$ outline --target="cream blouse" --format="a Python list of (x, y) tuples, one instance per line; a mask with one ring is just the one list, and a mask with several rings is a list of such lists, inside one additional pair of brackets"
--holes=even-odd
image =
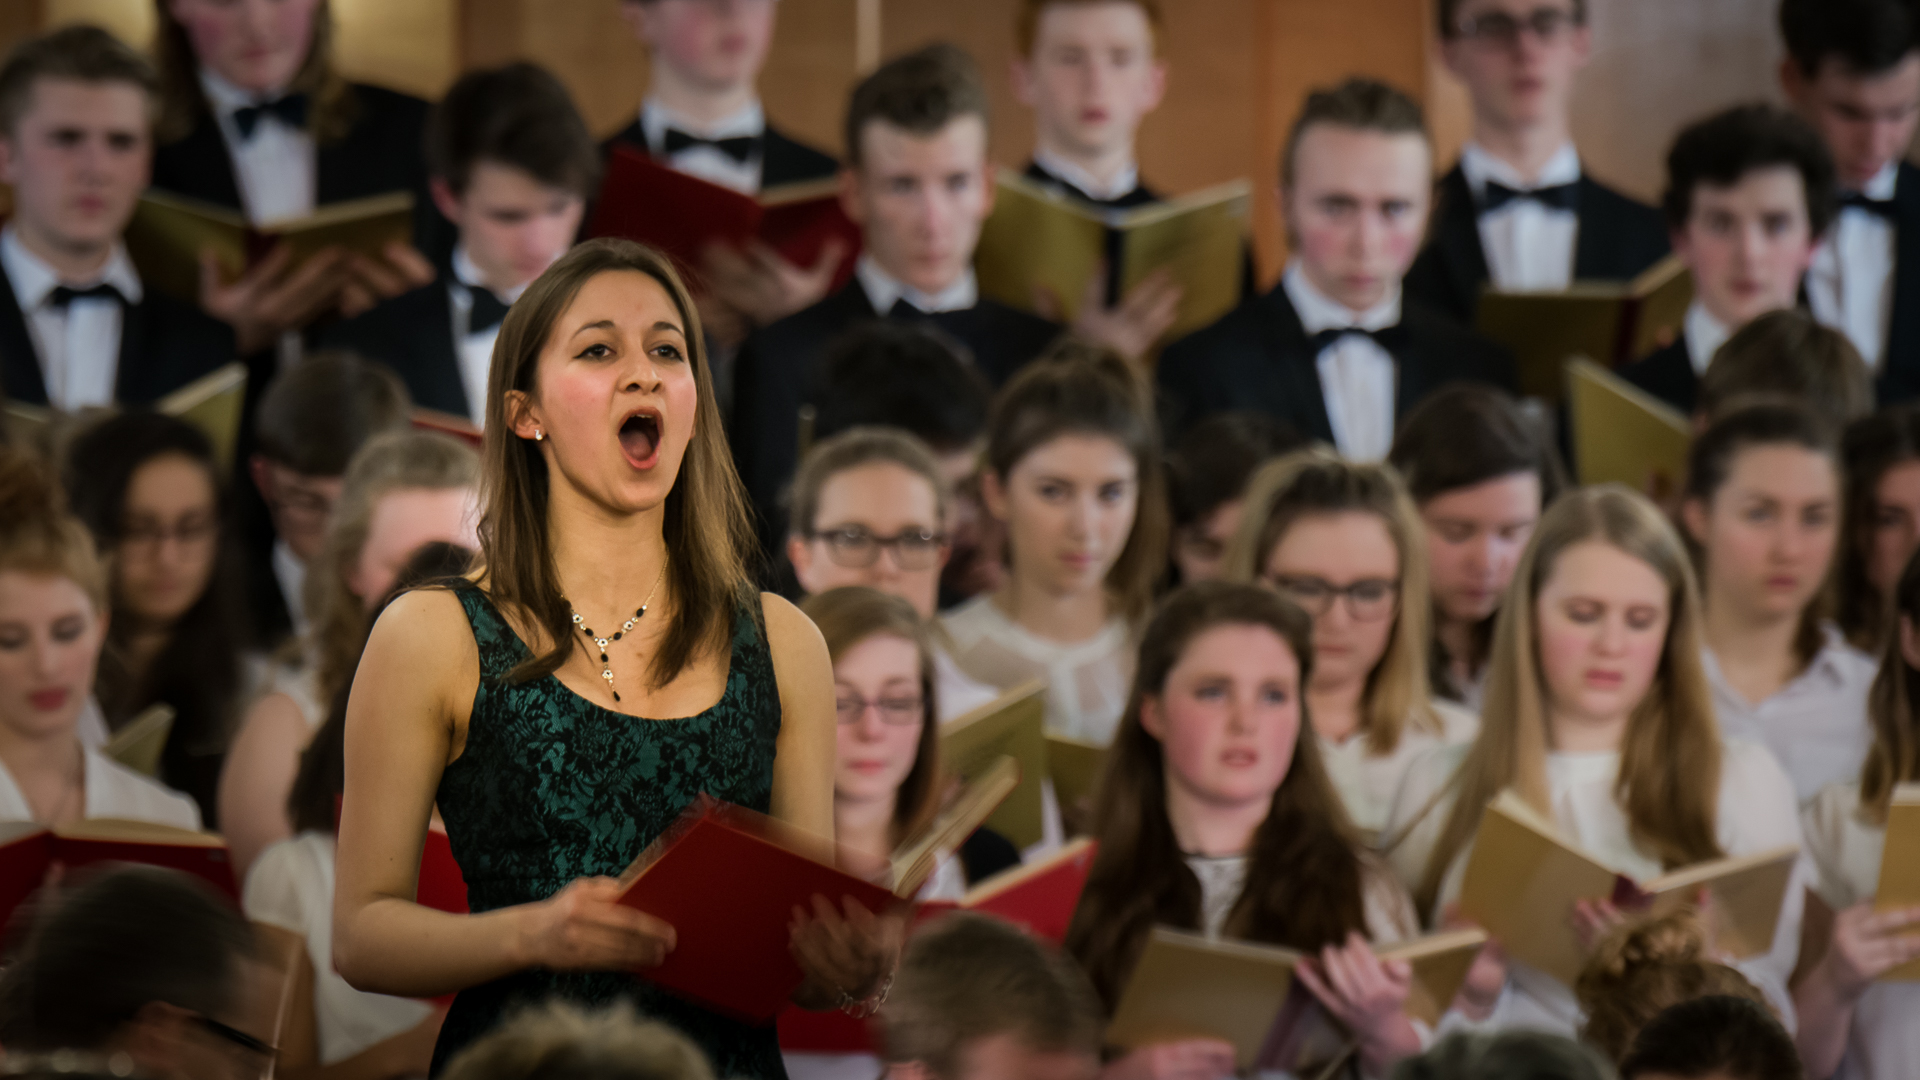
[(1046, 726), (1049, 732), (1106, 745), (1110, 743), (1125, 707), (1135, 663), (1133, 636), (1125, 619), (1114, 615), (1093, 637), (1078, 643), (1063, 643), (1036, 636), (1003, 614), (990, 595), (981, 595), (941, 617), (941, 625), (952, 643), (952, 660), (965, 675), (1004, 691), (1036, 677), (1046, 683)]

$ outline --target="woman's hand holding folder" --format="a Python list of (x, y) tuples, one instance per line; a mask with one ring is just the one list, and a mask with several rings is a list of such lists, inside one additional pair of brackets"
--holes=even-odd
[(889, 987), (904, 945), (906, 918), (899, 910), (875, 914), (850, 897), (843, 898), (841, 909), (817, 894), (811, 898), (811, 912), (795, 907), (790, 925), (793, 955), (807, 980), (794, 995), (795, 1004), (817, 1010), (868, 1004)]
[(612, 877), (577, 879), (545, 901), (522, 906), (514, 944), (516, 968), (543, 967), (555, 970), (620, 971), (657, 967), (676, 946), (676, 932), (670, 924), (618, 902), (625, 889)]

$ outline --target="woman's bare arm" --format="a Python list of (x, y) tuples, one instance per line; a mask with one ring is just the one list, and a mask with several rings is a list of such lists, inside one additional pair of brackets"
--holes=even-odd
[(771, 802), (772, 816), (824, 837), (833, 838), (833, 789), (836, 749), (833, 677), (829, 652), (817, 627), (789, 601), (766, 593), (763, 606), (782, 711), (782, 722), (776, 751)]
[(218, 788), (218, 807), (236, 878), (242, 881), (253, 862), (269, 845), (293, 835), (285, 805), (299, 768), (300, 754), (313, 734), (298, 705), (287, 694), (275, 692), (258, 699), (248, 710), (226, 758)]

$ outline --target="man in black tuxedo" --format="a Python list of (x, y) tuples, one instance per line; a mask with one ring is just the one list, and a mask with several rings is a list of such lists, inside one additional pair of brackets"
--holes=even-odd
[(1470, 92), (1473, 119), (1472, 136), (1455, 167), (1440, 181), (1429, 242), (1407, 276), (1406, 290), (1471, 325), (1484, 283), (1505, 289), (1562, 290), (1576, 280), (1626, 280), (1639, 274), (1668, 253), (1667, 237), (1658, 212), (1595, 181), (1584, 170), (1571, 138), (1571, 102), (1576, 76), (1591, 57), (1586, 0), (1440, 0), (1436, 3), (1443, 60)]
[(1356, 79), (1310, 95), (1286, 145), (1279, 198), (1295, 256), (1275, 290), (1244, 302), (1219, 322), (1168, 347), (1157, 364), (1157, 376), (1169, 439), (1208, 415), (1237, 410), (1263, 412), (1359, 461), (1380, 460), (1390, 447), (1397, 418), (1443, 384), (1466, 379), (1514, 390), (1517, 376), (1510, 355), (1402, 291), (1402, 280), (1424, 229), (1430, 196), (1431, 150), (1419, 107), (1403, 94), (1376, 81)]
[(533, 64), (522, 63), (463, 75), (432, 113), (426, 134), (433, 197), (441, 212), (457, 226), (458, 239), (440, 280), (388, 301), (369, 312), (321, 332), (321, 342), (385, 363), (402, 377), (415, 404), (485, 424), (488, 379), (494, 343), (507, 308), (536, 277), (569, 248), (599, 175), (599, 153), (569, 94), (554, 76)]
[(1797, 116), (1767, 105), (1736, 107), (1683, 129), (1668, 156), (1668, 188), (1662, 203), (1677, 253), (1693, 275), (1694, 299), (1673, 343), (1620, 370), (1624, 378), (1689, 415), (1695, 411), (1698, 382), (1719, 347), (1735, 332), (1761, 314), (1795, 306), (1808, 265), (1836, 210), (1834, 167), (1817, 134)]
[(754, 503), (769, 553), (785, 538), (785, 524), (775, 508), (796, 464), (801, 407), (816, 405), (818, 359), (833, 341), (852, 327), (880, 317), (931, 323), (968, 347), (980, 372), (995, 386), (1042, 351), (1060, 333), (1060, 326), (979, 296), (971, 263), (981, 225), (992, 208), (993, 188), (987, 153), (986, 95), (970, 57), (951, 45), (932, 45), (885, 64), (854, 90), (847, 120), (848, 167), (842, 172), (842, 204), (863, 230), (864, 249), (853, 281), (823, 301), (754, 333), (739, 350), (729, 430), (735, 461)]
[(234, 359), (233, 332), (197, 308), (161, 294), (141, 279), (120, 239), (149, 176), (154, 76), (146, 61), (103, 30), (76, 25), (17, 47), (0, 73), (0, 180), (13, 186), (14, 214), (0, 234), (0, 396), (22, 403), (72, 410), (88, 406), (149, 403)]
[(1780, 71), (1787, 98), (1821, 135), (1835, 162), (1843, 205), (1815, 258), (1806, 280), (1806, 299), (1818, 320), (1845, 333), (1877, 375), (1878, 401), (1883, 405), (1920, 397), (1920, 169), (1904, 160), (1920, 121), (1920, 14), (1910, 0), (1783, 0), (1778, 14), (1788, 56)]

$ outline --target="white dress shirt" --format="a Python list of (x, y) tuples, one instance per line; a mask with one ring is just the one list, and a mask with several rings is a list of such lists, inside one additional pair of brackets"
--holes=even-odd
[[(1574, 211), (1548, 207), (1535, 199), (1515, 198), (1494, 211), (1477, 214), (1478, 229), (1493, 284), (1504, 290), (1564, 290), (1572, 283), (1579, 219)], [(1462, 151), (1459, 165), (1478, 206), (1490, 179), (1518, 192), (1579, 182), (1582, 174), (1578, 154), (1570, 141), (1555, 153), (1533, 179), (1524, 178), (1512, 166), (1470, 141)]]
[(129, 305), (142, 300), (142, 283), (123, 246), (116, 241), (104, 266), (86, 281), (63, 281), (55, 269), (28, 249), (10, 224), (0, 231), (0, 258), (38, 356), (49, 405), (65, 411), (114, 403), (124, 314), (121, 303), (106, 297), (75, 298), (64, 308), (51, 303), (52, 292), (62, 284), (78, 289), (106, 283), (119, 291)]
[(1133, 671), (1135, 641), (1124, 618), (1115, 615), (1092, 638), (1071, 644), (1038, 637), (1006, 616), (988, 595), (980, 595), (940, 617), (940, 624), (952, 644), (952, 659), (967, 676), (1005, 691), (1036, 677), (1047, 684), (1045, 726), (1049, 732), (1104, 745), (1110, 744), (1125, 706)]
[(1094, 200), (1111, 201), (1130, 195), (1139, 185), (1138, 163), (1130, 162), (1108, 182), (1103, 183), (1079, 165), (1036, 145), (1032, 159), (1043, 171), (1065, 182)]
[[(1842, 208), (1817, 251), (1805, 280), (1810, 306), (1817, 320), (1846, 334), (1871, 369), (1878, 369), (1888, 335), (1896, 255), (1896, 231), (1894, 223), (1861, 207)], [(1898, 176), (1898, 162), (1890, 162), (1859, 193), (1874, 201), (1893, 199)]]
[(935, 294), (924, 293), (893, 276), (868, 255), (862, 254), (856, 262), (855, 275), (877, 314), (885, 317), (897, 301), (904, 299), (920, 311), (928, 314), (969, 309), (978, 303), (978, 287), (975, 272), (970, 266), (953, 282)]
[[(1393, 441), (1398, 371), (1393, 356), (1366, 334), (1347, 334), (1325, 347), (1315, 358), (1326, 410), (1337, 450), (1350, 461), (1369, 462), (1384, 459)], [(1282, 285), (1309, 338), (1326, 329), (1381, 330), (1399, 323), (1401, 316), (1401, 287), (1396, 281), (1385, 298), (1368, 311), (1356, 313), (1316, 290), (1297, 260), (1283, 274)]]
[(1438, 733), (1407, 725), (1393, 751), (1378, 755), (1370, 749), (1366, 735), (1357, 731), (1340, 744), (1315, 734), (1326, 773), (1354, 825), (1371, 841), (1383, 830), (1394, 798), (1408, 769), (1423, 755), (1437, 746), (1472, 742), (1479, 729), (1479, 717), (1456, 704), (1435, 699), (1430, 703), (1442, 725)]
[(1696, 300), (1690, 305), (1683, 322), (1683, 332), (1688, 351), (1690, 363), (1697, 377), (1704, 374), (1717, 350), (1732, 335), (1732, 331), (1711, 314), (1700, 301)]
[(314, 139), (304, 128), (295, 128), (271, 112), (261, 115), (250, 137), (242, 137), (233, 115), (238, 109), (278, 98), (279, 93), (255, 94), (237, 87), (202, 67), (199, 78), (231, 158), (244, 207), (250, 221), (256, 225), (309, 215), (316, 206), (317, 163)]
[(1701, 654), (1723, 734), (1762, 743), (1771, 750), (1793, 780), (1798, 798), (1803, 805), (1830, 784), (1858, 777), (1873, 737), (1867, 714), (1867, 698), (1879, 666), (1874, 658), (1848, 644), (1836, 625), (1823, 626), (1824, 643), (1804, 672), (1760, 703), (1751, 703), (1728, 683), (1712, 650), (1704, 647)]
[[(83, 746), (84, 819), (111, 818), (149, 822), (198, 831), (202, 825), (200, 813), (192, 799), (122, 765), (95, 749)], [(17, 782), (4, 763), (0, 761), (0, 822), (25, 822), (34, 820), (32, 812)]]
[[(453, 279), (448, 282), (451, 305), (452, 332), (471, 421), (477, 425), (484, 425), (486, 401), (492, 357), (501, 323), (476, 332), (468, 331), (474, 301), (470, 289), (483, 287), (484, 276), (462, 246), (456, 247), (452, 256)], [(529, 282), (496, 296), (501, 302), (511, 305), (523, 294)]]
[(756, 194), (761, 187), (764, 150), (755, 152), (743, 163), (713, 146), (694, 145), (669, 156), (663, 153), (666, 130), (672, 128), (700, 138), (715, 140), (738, 137), (764, 138), (766, 129), (765, 112), (757, 99), (712, 125), (701, 124), (650, 98), (642, 103), (639, 120), (648, 147), (673, 169), (746, 194)]

